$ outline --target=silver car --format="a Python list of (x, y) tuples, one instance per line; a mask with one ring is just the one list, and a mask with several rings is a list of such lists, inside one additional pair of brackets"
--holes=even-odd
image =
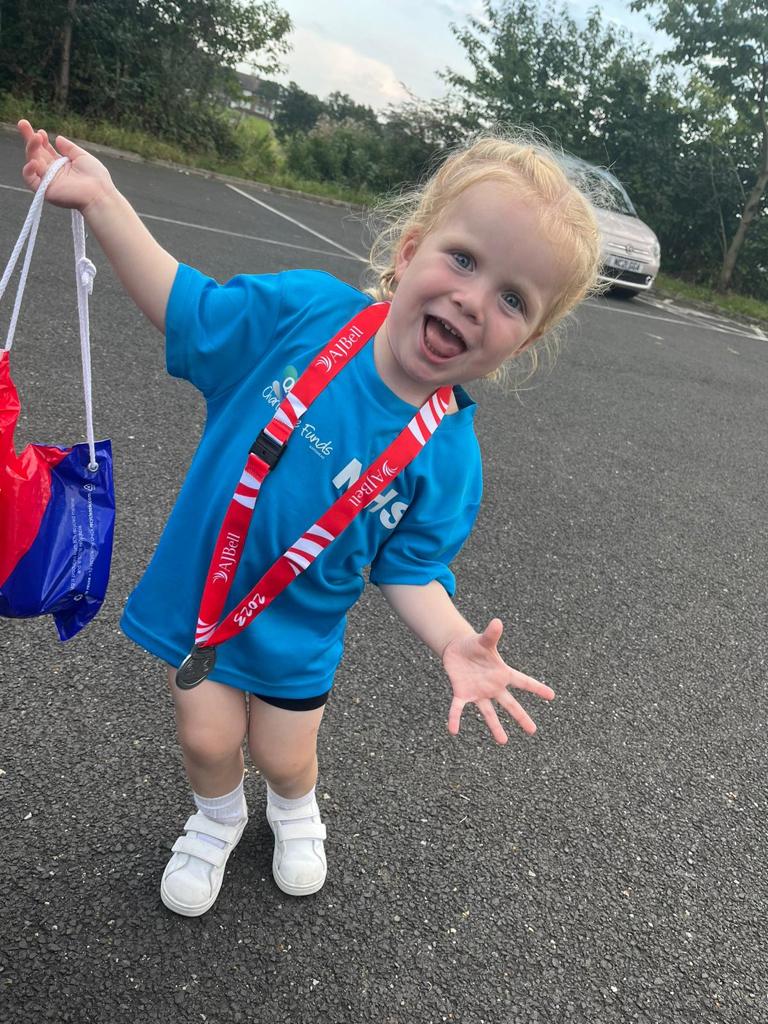
[(568, 156), (565, 160), (566, 174), (590, 195), (601, 231), (602, 251), (602, 264), (600, 280), (611, 285), (611, 290), (629, 297), (651, 287), (660, 267), (660, 247), (656, 235), (639, 217), (626, 191), (616, 177), (607, 170), (590, 164), (576, 157)]

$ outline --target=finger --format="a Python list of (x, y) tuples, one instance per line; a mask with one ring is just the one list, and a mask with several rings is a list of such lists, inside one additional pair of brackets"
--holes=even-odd
[(47, 132), (41, 129), (36, 132), (37, 139), (39, 144), (38, 157), (46, 161), (46, 167), (58, 157), (58, 155), (50, 144)]
[(60, 154), (67, 157), (72, 160), (79, 156), (86, 155), (86, 151), (70, 140), (59, 134), (56, 138), (56, 146)]
[(480, 641), (483, 646), (492, 649), (496, 648), (503, 631), (503, 624), (500, 619), (494, 618), (488, 624), (480, 637)]
[(500, 722), (493, 706), (489, 700), (484, 700), (476, 702), (494, 739), (497, 743), (502, 745), (508, 743), (508, 738), (506, 733)]
[(17, 127), (21, 135), (24, 142), (27, 143), (34, 134), (34, 131), (30, 122), (26, 119), (22, 119), (17, 122)]
[(466, 702), (454, 697), (449, 710), (448, 721), (448, 730), (452, 735), (457, 735), (459, 731), (461, 715)]
[(41, 130), (41, 135), (45, 151), (54, 158), (58, 158), (59, 155), (56, 151), (51, 143), (47, 131)]
[(536, 725), (530, 716), (525, 710), (506, 690), (497, 697), (498, 702), (516, 722), (527, 734), (532, 735), (536, 732)]
[(36, 192), (41, 180), (41, 176), (37, 167), (37, 163), (33, 161), (25, 164), (22, 170), (22, 179), (27, 187)]
[(555, 697), (555, 692), (547, 685), (533, 678), (511, 668), (511, 677), (509, 683), (507, 684), (534, 694), (546, 700), (553, 700)]
[(35, 191), (51, 162), (51, 158), (44, 149), (39, 133), (33, 131), (26, 145), (26, 154), (27, 162), (22, 169), (22, 178), (28, 187)]
[(22, 130), (22, 137), (25, 143), (25, 148), (28, 159), (39, 150), (41, 145), (39, 136), (37, 132), (33, 130), (27, 121), (28, 130)]
[(24, 132), (22, 137), (25, 139), (25, 153), (28, 163), (34, 163), (38, 172), (43, 174), (48, 165), (50, 160), (44, 150), (42, 141), (39, 132), (33, 131), (30, 124), (28, 132)]

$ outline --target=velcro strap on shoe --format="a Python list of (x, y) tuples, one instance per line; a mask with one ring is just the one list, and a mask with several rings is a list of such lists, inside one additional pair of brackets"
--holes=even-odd
[(277, 832), (277, 837), (280, 842), (296, 839), (305, 839), (320, 840), (324, 841), (326, 838), (326, 826), (322, 824), (316, 824), (308, 822), (303, 823), (287, 824), (281, 821), (275, 823)]
[(292, 820), (310, 817), (314, 815), (319, 815), (319, 809), (314, 799), (297, 807), (291, 808), (286, 808), (270, 805), (272, 817), (281, 821)]
[(189, 817), (184, 827), (186, 831), (195, 831), (218, 839), (229, 844), (235, 842), (241, 823), (230, 824), (214, 821), (201, 812), (198, 812)]
[(218, 868), (223, 867), (227, 860), (230, 851), (225, 848), (219, 848), (189, 835), (185, 835), (177, 839), (172, 848), (173, 852), (192, 856), (204, 861)]

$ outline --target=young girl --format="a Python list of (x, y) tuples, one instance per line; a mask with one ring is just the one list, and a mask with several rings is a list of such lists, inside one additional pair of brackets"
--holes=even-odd
[[(166, 338), (168, 371), (192, 382), (207, 399), (207, 417), (201, 441), (155, 554), (126, 607), (121, 626), (133, 640), (168, 663), (179, 738), (197, 812), (190, 817), (161, 879), (164, 905), (184, 916), (198, 916), (214, 905), (226, 863), (248, 820), (243, 788), (243, 740), (267, 782), (267, 818), (275, 837), (273, 875), (280, 890), (298, 896), (316, 893), (326, 880), (325, 833), (315, 798), (317, 733), (342, 650), (346, 613), (363, 591), (363, 568), (407, 626), (441, 659), (453, 690), (447, 729), (456, 735), (465, 703), (476, 702), (496, 742), (508, 741), (492, 701), (531, 734), (535, 723), (509, 692), (509, 686), (552, 700), (551, 688), (507, 666), (496, 650), (503, 624), (495, 618), (478, 634), (453, 606), (454, 578), (448, 567), (472, 527), (481, 496), (480, 457), (473, 429), (474, 404), (461, 384), (490, 374), (529, 348), (594, 287), (599, 257), (598, 230), (588, 202), (570, 185), (553, 157), (540, 146), (488, 137), (449, 157), (388, 235), (377, 291), (390, 307), (373, 307), (371, 297), (321, 272), (307, 271), (235, 278), (223, 286), (178, 262), (155, 241), (99, 161), (62, 136), (53, 145), (23, 120), (18, 126), (26, 145), (25, 183), (35, 191), (49, 165), (62, 154), (69, 159), (46, 191), (51, 203), (80, 210), (130, 296)], [(325, 360), (328, 366), (363, 334), (355, 353), (306, 410), (293, 395), (298, 424), (285, 448), (267, 437), (298, 380), (320, 351), (347, 324), (347, 332)], [(416, 422), (422, 450), (401, 472), (386, 459), (387, 484), (369, 501), (370, 466), (435, 392), (436, 398)], [(297, 577), (257, 616), (264, 594), (248, 592), (285, 551)], [(317, 520), (347, 492), (361, 508), (351, 523), (330, 545)], [(227, 642), (205, 648), (217, 621), (231, 612), (238, 631)], [(217, 580), (232, 588), (213, 616), (201, 611)], [(284, 451), (265, 485), (244, 467), (254, 451), (259, 474)], [(246, 531), (228, 528), (243, 504), (253, 516)], [(349, 327), (348, 320), (380, 310), (378, 326)]]

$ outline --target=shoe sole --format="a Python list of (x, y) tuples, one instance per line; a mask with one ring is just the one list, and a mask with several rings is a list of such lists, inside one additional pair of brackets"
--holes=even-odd
[(325, 883), (327, 876), (327, 866), (326, 864), (322, 878), (318, 881), (305, 886), (298, 886), (287, 882), (281, 878), (277, 866), (277, 840), (275, 830), (270, 820), (266, 818), (272, 832), (275, 837), (275, 849), (273, 855), (272, 872), (275, 883), (281, 891), (289, 895), (300, 897), (314, 894), (320, 890)]
[(160, 891), (161, 901), (168, 909), (181, 916), (190, 917), (200, 916), (208, 911), (213, 905), (218, 897), (226, 870), (226, 865), (232, 853), (238, 844), (248, 821), (247, 817), (243, 822), (237, 837), (233, 843), (224, 865), (218, 887), (211, 897), (204, 905), (190, 906), (178, 903), (165, 889), (165, 871), (162, 877)]

